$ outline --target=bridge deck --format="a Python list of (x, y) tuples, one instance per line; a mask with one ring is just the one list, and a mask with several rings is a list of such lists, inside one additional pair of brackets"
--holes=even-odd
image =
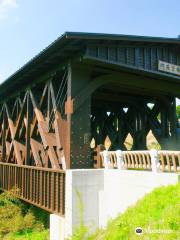
[[(27, 202), (43, 209), (49, 212), (57, 214), (63, 216), (65, 215), (65, 181), (66, 171), (62, 170), (46, 168), (42, 168), (29, 166), (22, 166), (15, 164), (0, 162), (0, 189), (4, 191), (8, 191), (12, 189), (17, 190), (17, 196), (21, 199)], [(154, 171), (152, 155), (152, 151), (104, 151), (102, 152), (97, 152), (97, 155), (93, 157), (95, 157), (96, 164), (96, 168), (102, 168), (134, 170)], [(163, 151), (159, 150), (161, 151), (156, 151), (157, 155), (156, 167), (158, 172), (180, 173), (180, 151)]]

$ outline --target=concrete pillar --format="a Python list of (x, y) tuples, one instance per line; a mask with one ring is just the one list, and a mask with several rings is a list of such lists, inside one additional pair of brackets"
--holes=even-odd
[(150, 150), (151, 162), (152, 172), (157, 173), (159, 170), (159, 164), (160, 166), (159, 160), (158, 151), (154, 149), (152, 149)]
[(55, 214), (50, 214), (50, 240), (64, 240), (65, 238), (65, 218), (63, 217), (61, 217)]
[(106, 150), (104, 150), (103, 153), (103, 157), (104, 165), (105, 169), (111, 168), (110, 167), (110, 161), (109, 152)]
[(74, 230), (78, 228), (82, 222), (83, 222), (86, 227), (92, 232), (96, 230), (99, 226), (99, 191), (103, 190), (104, 170), (100, 169), (93, 170), (89, 169), (79, 170), (66, 170), (66, 191), (65, 202), (66, 200), (65, 209), (65, 239), (69, 239), (72, 234), (73, 234)]
[(117, 166), (119, 170), (123, 170), (124, 168), (123, 154), (124, 153), (120, 150), (117, 150), (116, 152), (117, 162)]

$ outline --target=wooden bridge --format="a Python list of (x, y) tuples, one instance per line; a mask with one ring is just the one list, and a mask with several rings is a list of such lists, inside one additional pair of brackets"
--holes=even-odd
[[(163, 150), (180, 150), (180, 128), (176, 113), (176, 98), (180, 98), (180, 39), (103, 34), (73, 33), (66, 33), (48, 47), (0, 85), (0, 148), (1, 152), (0, 175), (0, 189), (8, 190), (15, 186), (20, 190), (19, 197), (28, 202), (52, 212), (64, 215), (65, 207), (64, 198), (66, 169), (103, 167), (98, 161), (98, 156), (94, 157), (94, 150), (103, 145), (107, 136), (111, 142), (110, 150), (126, 150), (125, 141), (129, 133), (133, 139), (132, 150), (147, 150), (147, 136), (150, 130)], [(165, 165), (179, 169), (179, 155), (174, 158), (170, 156), (169, 165), (167, 159), (162, 166), (162, 170)], [(137, 166), (136, 157), (128, 161), (131, 167)], [(93, 150), (90, 146), (93, 138), (94, 143)]]

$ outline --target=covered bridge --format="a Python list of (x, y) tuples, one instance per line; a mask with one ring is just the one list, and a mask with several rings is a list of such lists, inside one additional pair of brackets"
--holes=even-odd
[(179, 134), (179, 127), (176, 115), (176, 105), (175, 98), (180, 96), (180, 39), (175, 39), (104, 34), (75, 33), (67, 32), (0, 85), (0, 98), (1, 110), (0, 115), (1, 147), (2, 161), (23, 165), (27, 165), (57, 168), (82, 168), (93, 167), (93, 159), (91, 155), (90, 140), (94, 138), (96, 146), (104, 143), (106, 136), (111, 139), (111, 149), (124, 149), (124, 142), (129, 132), (133, 139), (133, 149), (146, 149), (146, 135), (151, 130), (163, 149), (180, 149)]
[[(11, 172), (11, 177), (18, 181), (15, 174), (21, 174), (24, 191), (24, 199), (43, 205), (45, 209), (50, 204), (43, 193), (38, 195), (37, 199), (32, 200), (33, 189), (47, 187), (46, 191), (50, 191), (48, 186), (56, 182), (63, 188), (64, 180), (64, 172), (58, 176), (54, 171), (60, 169), (65, 170), (71, 168), (90, 168), (97, 167), (90, 145), (93, 138), (95, 148), (99, 145), (103, 145), (108, 135), (111, 142), (111, 150), (125, 149), (124, 141), (129, 133), (133, 140), (132, 150), (143, 150), (147, 148), (146, 140), (147, 134), (151, 131), (163, 149), (180, 149), (180, 130), (176, 112), (176, 98), (180, 98), (180, 38), (166, 38), (108, 34), (80, 33), (66, 32), (59, 38), (0, 85), (0, 129), (1, 169), (1, 188), (8, 188), (5, 180)], [(54, 173), (49, 175), (41, 172), (43, 168)], [(63, 202), (63, 198), (58, 195), (56, 200)], [(37, 184), (35, 180), (31, 182), (33, 178), (42, 180)], [(13, 170), (15, 165), (19, 170)], [(56, 206), (58, 210), (62, 204)], [(35, 169), (40, 169), (37, 174)], [(47, 180), (50, 176), (51, 182)], [(31, 170), (27, 167), (31, 165)]]

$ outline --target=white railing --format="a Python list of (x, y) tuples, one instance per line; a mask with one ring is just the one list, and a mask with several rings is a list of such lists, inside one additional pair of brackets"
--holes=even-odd
[(102, 164), (102, 167), (109, 169), (117, 168), (118, 169), (132, 169), (147, 170), (155, 172), (180, 172), (180, 151), (171, 151), (157, 150), (153, 149), (149, 151), (123, 151), (119, 150), (115, 151), (104, 151), (100, 152), (100, 156)]

